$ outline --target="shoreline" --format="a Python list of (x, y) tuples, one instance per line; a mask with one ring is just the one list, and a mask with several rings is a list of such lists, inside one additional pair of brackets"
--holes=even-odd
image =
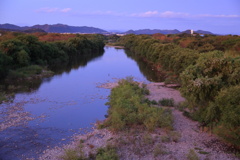
[(107, 44), (107, 45), (104, 46), (107, 47), (113, 47), (117, 49), (124, 49), (125, 47), (124, 46), (112, 45)]

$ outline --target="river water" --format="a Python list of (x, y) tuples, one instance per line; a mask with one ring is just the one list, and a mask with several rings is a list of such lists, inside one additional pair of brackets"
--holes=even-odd
[(26, 159), (26, 157), (31, 157), (36, 158), (44, 150), (51, 147), (64, 144), (69, 142), (74, 134), (81, 134), (90, 129), (97, 120), (104, 120), (108, 108), (105, 104), (107, 101), (107, 97), (110, 93), (110, 90), (97, 87), (99, 85), (129, 76), (133, 77), (138, 81), (143, 81), (147, 83), (150, 81), (160, 81), (155, 71), (143, 61), (139, 60), (135, 61), (136, 58), (127, 56), (123, 49), (116, 49), (113, 47), (105, 47), (105, 53), (97, 56), (83, 59), (86, 61), (76, 63), (70, 67), (64, 67), (54, 76), (50, 78), (46, 78), (31, 87), (28, 86), (28, 92), (24, 91), (20, 91), (16, 94), (12, 103), (0, 105), (0, 111), (1, 115), (0, 124), (4, 122), (11, 122), (15, 126), (2, 127), (2, 131), (0, 131), (0, 160), (13, 160)]

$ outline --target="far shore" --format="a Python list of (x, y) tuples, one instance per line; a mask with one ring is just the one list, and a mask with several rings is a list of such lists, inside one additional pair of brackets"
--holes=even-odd
[(109, 47), (113, 47), (117, 49), (124, 49), (125, 47), (124, 46), (120, 46), (107, 44), (104, 46)]

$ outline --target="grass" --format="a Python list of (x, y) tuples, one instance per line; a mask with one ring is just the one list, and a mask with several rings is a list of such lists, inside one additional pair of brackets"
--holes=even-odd
[(159, 104), (162, 106), (169, 106), (173, 107), (174, 105), (174, 99), (172, 98), (168, 99), (170, 98), (164, 98), (160, 100), (159, 99)]
[(1, 92), (0, 90), (0, 104), (4, 102), (8, 102), (13, 100), (15, 95), (14, 93), (8, 94), (4, 93), (6, 92)]
[(37, 65), (33, 65), (29, 66), (17, 69), (18, 70), (10, 70), (10, 71), (7, 78), (9, 79), (13, 79), (26, 78), (31, 76), (40, 74), (42, 71), (42, 67), (41, 67)]
[(153, 153), (154, 157), (156, 157), (160, 155), (163, 155), (168, 154), (168, 153), (166, 149), (163, 145), (159, 143), (160, 144), (157, 144), (154, 148)]
[(72, 149), (68, 149), (66, 150), (65, 151), (65, 155), (61, 157), (61, 159), (66, 160), (85, 160), (85, 158), (80, 158), (80, 156), (79, 156), (77, 151)]
[(209, 154), (209, 152), (201, 151), (197, 152), (200, 154), (205, 154), (203, 155)]
[(150, 145), (154, 144), (154, 140), (150, 134), (145, 133), (143, 136), (143, 140), (144, 144), (149, 145)]
[(178, 142), (180, 140), (181, 136), (181, 134), (179, 132), (175, 131), (171, 131), (170, 134), (170, 136), (173, 142)]
[(167, 142), (171, 142), (171, 139), (169, 135), (163, 135), (162, 137), (161, 135), (161, 140), (163, 143)]
[(7, 97), (4, 93), (0, 92), (0, 104), (4, 101), (8, 100), (7, 99)]
[(107, 147), (102, 148), (98, 148), (98, 150), (96, 156), (96, 160), (119, 160), (119, 156), (118, 156), (116, 148), (110, 145), (105, 146)]
[(187, 160), (200, 160), (200, 159), (194, 149), (190, 149), (187, 155), (186, 154)]
[(106, 121), (99, 127), (108, 127), (113, 130), (118, 131), (133, 127), (133, 126), (140, 125), (144, 126), (147, 130), (152, 131), (159, 127), (162, 128), (172, 128), (173, 119), (172, 117), (171, 110), (160, 108), (152, 107), (150, 102), (146, 102), (145, 97), (149, 92), (146, 88), (141, 88), (137, 82), (134, 82), (131, 78), (127, 78), (120, 81), (117, 87), (112, 89), (109, 98), (109, 102), (106, 104), (110, 106), (108, 113), (108, 117)]

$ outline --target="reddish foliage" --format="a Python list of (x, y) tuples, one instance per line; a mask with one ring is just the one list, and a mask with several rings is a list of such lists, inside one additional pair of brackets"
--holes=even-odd
[(54, 33), (42, 34), (37, 33), (33, 35), (37, 36), (39, 39), (39, 41), (45, 41), (50, 42), (59, 41), (63, 41), (68, 40), (68, 39), (76, 36), (76, 34), (62, 34)]
[(180, 41), (179, 45), (184, 48), (186, 48), (190, 43), (194, 41), (193, 39), (187, 38), (188, 39), (184, 39)]
[(154, 34), (151, 36), (155, 39), (160, 40), (164, 42), (173, 42), (174, 39), (178, 39), (180, 37), (169, 37), (163, 34), (157, 33), (155, 34)]

